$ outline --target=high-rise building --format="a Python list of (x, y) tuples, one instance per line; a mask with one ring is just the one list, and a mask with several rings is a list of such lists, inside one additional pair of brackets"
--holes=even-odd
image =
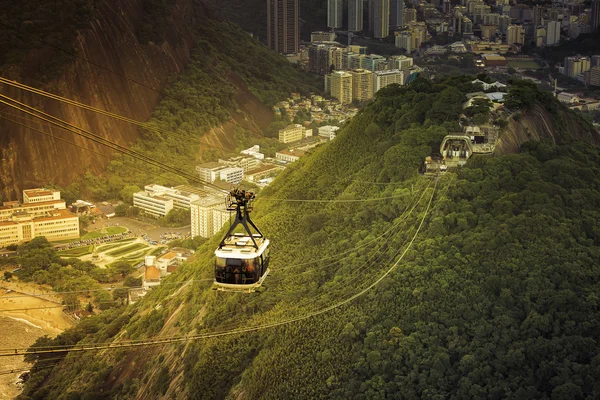
[(544, 43), (548, 46), (552, 46), (558, 44), (560, 41), (560, 22), (556, 21), (550, 21), (547, 23), (546, 30), (546, 43)]
[(597, 32), (600, 27), (600, 0), (593, 0), (591, 4), (591, 14), (590, 25), (593, 33)]
[(327, 12), (328, 20), (328, 27), (333, 29), (342, 28), (343, 12), (343, 0), (328, 0), (328, 14)]
[(595, 86), (599, 86), (600, 88), (600, 66), (596, 66), (590, 69), (590, 79), (589, 84)]
[(523, 44), (524, 42), (524, 30), (523, 26), (519, 25), (509, 25), (507, 29), (507, 33), (506, 37), (507, 43), (508, 45), (517, 44)]
[(393, 84), (404, 85), (404, 72), (399, 70), (391, 70), (389, 71), (381, 71), (373, 73), (373, 93), (375, 93), (384, 87)]
[(404, 0), (391, 0), (390, 9), (390, 26), (401, 27), (405, 25), (404, 20), (404, 15), (405, 5)]
[(591, 67), (596, 67), (600, 66), (600, 55), (595, 55), (591, 56)]
[(363, 0), (349, 0), (348, 5), (348, 31), (353, 32), (359, 32), (363, 30)]
[(588, 57), (574, 56), (576, 57), (566, 57), (564, 63), (564, 74), (572, 78), (577, 78), (578, 75), (583, 73), (591, 68), (591, 59)]
[(488, 41), (495, 35), (498, 28), (498, 26), (496, 25), (488, 24), (484, 24), (480, 26), (481, 32), (481, 38)]
[(364, 101), (369, 100), (373, 98), (373, 78), (372, 80), (373, 72), (361, 69), (349, 71), (352, 76), (352, 92), (353, 100)]
[(412, 57), (408, 57), (403, 55), (398, 55), (400, 56), (391, 56), (388, 61), (389, 63), (389, 69), (392, 70), (396, 69), (400, 70), (404, 70), (410, 68), (413, 64), (414, 62)]
[(365, 0), (367, 1), (368, 21), (368, 25), (367, 29), (370, 33), (374, 31), (374, 5), (376, 0)]
[(427, 40), (427, 27), (425, 22), (414, 22), (409, 25), (409, 29), (411, 33), (412, 37), (412, 49), (416, 49), (420, 48), (423, 43)]
[(339, 100), (340, 103), (344, 104), (351, 103), (353, 98), (352, 91), (352, 75), (345, 71), (334, 71), (330, 74), (329, 83), (331, 96)]
[(416, 9), (412, 8), (406, 8), (404, 11), (404, 25), (405, 25), (411, 22), (416, 21), (416, 16), (417, 14)]
[(535, 38), (535, 42), (537, 47), (541, 47), (546, 43), (547, 39), (547, 31), (545, 27), (537, 27), (536, 30)]
[(412, 35), (410, 32), (397, 32), (395, 38), (395, 46), (399, 48), (404, 49), (407, 53), (411, 53), (413, 50), (412, 42), (413, 44)]
[(390, 4), (390, 0), (374, 0), (373, 6), (374, 10), (374, 30), (373, 34), (375, 38), (384, 38), (389, 36), (389, 24)]
[(385, 70), (388, 64), (386, 57), (374, 54), (370, 54), (361, 59), (362, 63), (362, 68), (366, 69), (370, 71), (374, 71)]
[(225, 206), (225, 202), (222, 196), (207, 196), (191, 203), (190, 213), (191, 215), (191, 233), (192, 237), (198, 236), (205, 237), (211, 237), (221, 229), (229, 219), (230, 216), (228, 211)]
[(282, 54), (296, 54), (299, 50), (299, 0), (267, 0), (267, 37), (268, 47)]

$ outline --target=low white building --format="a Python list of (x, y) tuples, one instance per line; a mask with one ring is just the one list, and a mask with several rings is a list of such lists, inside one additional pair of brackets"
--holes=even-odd
[(145, 213), (157, 217), (162, 217), (167, 215), (174, 207), (172, 198), (168, 198), (160, 194), (148, 193), (144, 191), (140, 192), (134, 193), (133, 198), (133, 206), (140, 208)]
[(318, 128), (319, 136), (326, 138), (329, 140), (335, 139), (336, 133), (340, 128), (338, 126), (334, 126), (326, 125), (328, 126), (323, 126)]
[(219, 176), (220, 180), (228, 182), (234, 184), (239, 184), (243, 180), (244, 174), (244, 169), (239, 167), (229, 167), (223, 169), (219, 171)]
[(282, 150), (276, 153), (276, 159), (287, 162), (294, 162), (301, 158), (303, 155), (304, 157), (304, 152), (299, 150), (297, 150), (291, 149), (293, 150)]
[(251, 147), (251, 148), (243, 150), (239, 153), (251, 156), (257, 159), (262, 160), (266, 157), (265, 156), (264, 154), (260, 152), (260, 145), (255, 145)]
[(579, 102), (580, 98), (575, 94), (566, 92), (562, 92), (558, 94), (557, 99), (561, 102), (567, 104), (571, 104)]
[(199, 175), (201, 180), (205, 182), (210, 183), (214, 182), (219, 176), (219, 171), (227, 167), (227, 166), (221, 163), (215, 162), (208, 162), (195, 167)]

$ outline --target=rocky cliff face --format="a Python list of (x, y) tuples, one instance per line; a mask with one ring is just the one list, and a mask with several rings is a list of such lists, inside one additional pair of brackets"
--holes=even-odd
[[(170, 77), (182, 71), (188, 61), (193, 43), (192, 26), (200, 9), (192, 7), (192, 0), (177, 0), (168, 19), (168, 27), (163, 44), (142, 45), (135, 35), (144, 15), (142, 0), (115, 0), (108, 2), (100, 2), (89, 28), (79, 32), (74, 45), (80, 58), (72, 58), (60, 77), (45, 85), (27, 78), (27, 62), (19, 66), (7, 66), (0, 72), (2, 76), (141, 121), (147, 120), (160, 98), (159, 90), (164, 87)], [(19, 197), (22, 189), (49, 183), (66, 185), (87, 171), (100, 174), (108, 161), (109, 150), (98, 144), (59, 129), (43, 125), (19, 112), (3, 107), (0, 111), (7, 117), (73, 143), (68, 143), (7, 121), (0, 118), (0, 193), (5, 199)], [(16, 89), (1, 86), (2, 93), (122, 145), (131, 144), (138, 136), (137, 127)], [(38, 50), (27, 56), (30, 60), (43, 56), (43, 51)], [(89, 148), (100, 154), (93, 153), (76, 146)], [(131, 81), (125, 77), (141, 82), (144, 86)]]
[(508, 121), (508, 126), (503, 131), (499, 137), (495, 152), (497, 154), (517, 153), (524, 142), (531, 140), (550, 140), (554, 143), (562, 143), (571, 138), (580, 140), (600, 146), (600, 134), (594, 130), (592, 126), (587, 127), (578, 120), (576, 116), (561, 107), (556, 114), (551, 113), (540, 105), (537, 105), (530, 110), (513, 114)]

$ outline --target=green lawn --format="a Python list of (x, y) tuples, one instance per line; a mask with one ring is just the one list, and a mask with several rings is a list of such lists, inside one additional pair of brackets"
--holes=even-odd
[(126, 243), (137, 240), (135, 239), (137, 238), (127, 238), (129, 239), (125, 239), (114, 242), (110, 244), (103, 245), (98, 247), (98, 251), (102, 251), (103, 252), (120, 247), (121, 247), (127, 244)]
[(66, 250), (57, 252), (58, 255), (62, 257), (77, 257), (92, 253), (93, 247), (93, 246), (89, 245), (91, 246), (85, 246)]
[(131, 245), (112, 251), (108, 252), (107, 255), (115, 257), (119, 256), (138, 250), (142, 249), (147, 247), (147, 246), (141, 243), (136, 243)]
[(104, 233), (101, 232), (103, 231), (92, 231), (85, 234), (85, 235), (80, 238), (80, 240), (85, 240), (98, 238), (107, 235)]
[(537, 62), (533, 61), (510, 61), (509, 60), (508, 65), (513, 68), (532, 69), (538, 69), (541, 67), (540, 66)]
[(124, 258), (128, 260), (134, 259), (138, 259), (148, 254), (148, 251), (151, 249), (145, 249), (145, 250), (131, 254), (128, 255)]
[(127, 228), (118, 226), (113, 226), (109, 227), (106, 227), (105, 230), (106, 231), (108, 235), (120, 234), (126, 232), (127, 230)]

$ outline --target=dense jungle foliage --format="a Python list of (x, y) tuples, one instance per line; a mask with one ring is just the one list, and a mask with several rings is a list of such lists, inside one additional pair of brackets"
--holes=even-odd
[[(582, 142), (550, 143), (527, 142), (520, 154), (492, 157), (474, 156), (465, 167), (437, 178), (423, 177), (416, 173), (424, 158), (458, 119), (465, 93), (471, 90), (467, 76), (434, 83), (419, 80), (407, 88), (388, 87), (333, 140), (282, 173), (256, 203), (254, 219), (272, 242), (272, 274), (266, 279), (266, 290), (259, 294), (217, 293), (199, 279), (212, 277), (212, 253), (219, 238), (208, 241), (193, 259), (143, 300), (121, 313), (107, 315), (94, 336), (74, 335), (69, 343), (108, 342), (123, 326), (119, 339), (137, 339), (220, 331), (288, 320), (337, 304), (368, 287), (398, 261), (398, 265), (377, 287), (351, 302), (313, 318), (257, 332), (143, 349), (68, 355), (60, 366), (35, 371), (21, 398), (129, 398), (141, 393), (143, 398), (174, 397), (178, 393), (196, 399), (238, 398), (433, 399), (592, 399), (600, 396), (599, 310), (600, 236), (600, 150)], [(286, 199), (353, 200), (376, 198), (380, 201), (346, 202), (290, 202)], [(62, 341), (45, 339), (42, 345), (58, 344)]]

